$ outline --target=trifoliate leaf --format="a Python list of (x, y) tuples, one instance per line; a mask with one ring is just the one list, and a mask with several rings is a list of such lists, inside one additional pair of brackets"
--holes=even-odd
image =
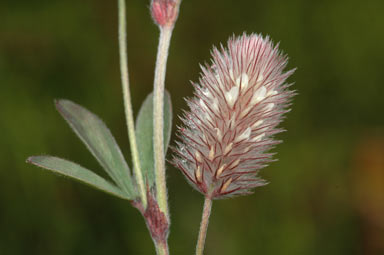
[(58, 110), (74, 131), (83, 142), (105, 170), (115, 183), (131, 197), (135, 197), (136, 195), (135, 189), (132, 180), (130, 170), (119, 147), (111, 133), (102, 120), (100, 120), (97, 116), (86, 109), (68, 100), (56, 100), (56, 106)]
[(107, 181), (98, 175), (87, 169), (77, 164), (67, 160), (51, 156), (32, 156), (27, 159), (27, 162), (46, 169), (58, 174), (69, 177), (89, 185), (97, 189), (101, 190), (105, 192), (123, 199), (134, 199), (130, 195), (123, 191), (121, 189)]

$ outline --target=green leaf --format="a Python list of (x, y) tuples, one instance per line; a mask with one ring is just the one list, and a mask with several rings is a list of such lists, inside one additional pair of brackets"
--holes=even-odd
[(136, 194), (132, 181), (130, 170), (119, 147), (116, 142), (110, 131), (103, 122), (94, 114), (82, 107), (68, 100), (56, 100), (56, 106), (58, 110), (74, 131), (83, 142), (116, 184), (123, 190), (128, 193), (130, 197), (134, 197)]
[[(144, 178), (148, 181), (148, 185), (151, 186), (154, 184), (155, 177), (154, 168), (154, 160), (153, 137), (153, 92), (147, 96), (147, 97), (143, 103), (139, 112), (136, 122), (136, 134), (140, 160), (141, 166), (143, 173)], [(169, 93), (165, 90), (164, 103), (164, 152), (166, 153), (170, 141), (172, 125), (172, 108), (171, 99)]]
[(55, 173), (65, 176), (70, 177), (78, 181), (82, 182), (112, 195), (125, 199), (133, 199), (128, 194), (124, 192), (119, 188), (104, 179), (98, 175), (87, 169), (77, 164), (67, 160), (51, 156), (32, 156), (27, 159), (27, 162), (46, 169), (50, 170)]

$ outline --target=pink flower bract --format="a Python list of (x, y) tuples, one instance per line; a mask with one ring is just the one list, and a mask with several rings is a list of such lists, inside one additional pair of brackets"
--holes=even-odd
[(272, 137), (283, 130), (277, 127), (283, 118), (283, 114), (289, 111), (288, 106), (294, 93), (285, 81), (295, 70), (283, 71), (287, 63), (287, 57), (279, 52), (278, 46), (274, 46), (268, 37), (264, 38), (258, 34), (244, 35), (240, 37), (229, 39), (227, 48), (221, 46), (221, 50), (214, 48), (212, 52), (212, 63), (202, 68), (202, 72), (199, 82), (193, 84), (195, 90), (194, 97), (187, 101), (190, 111), (183, 114), (182, 120), (185, 127), (179, 127), (178, 135), (181, 140), (174, 149), (175, 155), (172, 163), (179, 168), (194, 187), (209, 198), (215, 199), (250, 193), (252, 188), (267, 184), (257, 176), (259, 170), (271, 162), (273, 153), (268, 152), (272, 147), (280, 142)]

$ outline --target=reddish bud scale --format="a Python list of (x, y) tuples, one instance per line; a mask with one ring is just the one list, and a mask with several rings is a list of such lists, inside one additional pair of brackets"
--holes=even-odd
[(212, 63), (202, 68), (202, 74), (198, 84), (192, 84), (195, 88), (194, 98), (187, 100), (190, 112), (185, 112), (182, 118), (185, 127), (179, 127), (178, 136), (182, 139), (174, 149), (175, 153), (173, 164), (179, 168), (193, 186), (207, 197), (214, 199), (237, 195), (249, 194), (253, 188), (267, 184), (257, 176), (259, 170), (272, 161), (272, 153), (267, 153), (272, 147), (281, 142), (273, 139), (273, 135), (283, 131), (277, 127), (283, 118), (283, 114), (289, 111), (287, 108), (294, 92), (288, 89), (290, 85), (284, 82), (294, 71), (282, 72), (287, 63), (287, 57), (281, 54), (278, 49), (269, 39), (256, 34), (248, 35), (229, 39), (227, 50), (222, 45), (220, 50), (214, 48), (212, 52)]

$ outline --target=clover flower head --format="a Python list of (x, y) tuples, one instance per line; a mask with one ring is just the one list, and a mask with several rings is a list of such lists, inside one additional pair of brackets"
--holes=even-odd
[(178, 135), (181, 140), (174, 149), (175, 154), (172, 163), (180, 169), (190, 183), (200, 192), (211, 199), (217, 199), (231, 196), (249, 194), (253, 188), (267, 184), (258, 175), (259, 170), (272, 161), (273, 154), (268, 151), (281, 141), (275, 140), (274, 135), (283, 131), (277, 127), (282, 120), (285, 113), (289, 111), (288, 107), (291, 99), (294, 94), (286, 80), (295, 70), (283, 71), (287, 63), (287, 56), (282, 54), (269, 38), (257, 34), (245, 35), (238, 37), (233, 37), (229, 39), (227, 48), (213, 48), (212, 53), (212, 62), (201, 67), (202, 73), (198, 83), (193, 83), (195, 90), (193, 98), (186, 100), (190, 110), (181, 117), (184, 127), (178, 127)]

